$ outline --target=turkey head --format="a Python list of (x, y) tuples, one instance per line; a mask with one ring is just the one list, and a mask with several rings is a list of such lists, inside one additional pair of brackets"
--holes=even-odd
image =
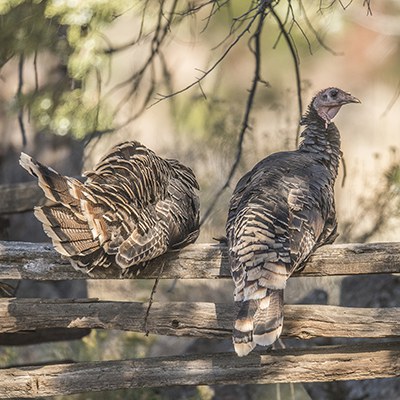
[(312, 102), (312, 107), (316, 110), (318, 114), (325, 122), (325, 128), (329, 124), (339, 111), (342, 106), (349, 103), (360, 103), (360, 100), (348, 93), (338, 88), (330, 87), (319, 92), (314, 98)]

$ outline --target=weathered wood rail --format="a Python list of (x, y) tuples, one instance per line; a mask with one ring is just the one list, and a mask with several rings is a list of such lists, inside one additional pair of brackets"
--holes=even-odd
[[(400, 308), (356, 308), (321, 305), (290, 305), (285, 306), (284, 336), (305, 339), (317, 337), (333, 337), (352, 338), (352, 344), (319, 347), (293, 348), (256, 352), (245, 358), (239, 358), (233, 353), (188, 355), (129, 360), (88, 362), (0, 369), (0, 398), (22, 397), (30, 398), (126, 388), (154, 386), (249, 383), (301, 382), (368, 379), (400, 376)], [(231, 335), (234, 308), (233, 304), (201, 302), (192, 303), (188, 302), (153, 303), (145, 326), (146, 303), (105, 301), (94, 299), (46, 299), (4, 298), (0, 301), (0, 335), (9, 335), (44, 329), (112, 329), (168, 335), (207, 338), (225, 338)], [(327, 245), (315, 253), (304, 270), (295, 275), (301, 277), (393, 273), (400, 273), (400, 243)], [(106, 272), (89, 277), (75, 270), (47, 244), (4, 242), (0, 243), (0, 280), (17, 279), (50, 280), (99, 279), (115, 279)], [(192, 279), (230, 279), (225, 245), (220, 244), (194, 244), (181, 251), (168, 254), (152, 263), (138, 278), (142, 279), (167, 278)]]
[(62, 394), (72, 394), (84, 391), (99, 391), (129, 388), (160, 386), (253, 383), (307, 382), (340, 380), (382, 378), (399, 375), (400, 366), (400, 342), (374, 344), (362, 343), (353, 345), (329, 346), (301, 349), (297, 348), (274, 350), (265, 354), (253, 353), (246, 357), (240, 358), (231, 353), (208, 354), (128, 360), (65, 364), (4, 369), (0, 371), (0, 392), (5, 398), (51, 396)]
[[(310, 277), (325, 276), (396, 273), (400, 273), (400, 243), (396, 242), (388, 243), (354, 244), (329, 245), (318, 249), (308, 262), (304, 271), (296, 272), (294, 276)], [(85, 273), (73, 269), (67, 260), (63, 260), (53, 249), (50, 244), (39, 244), (33, 243), (0, 241), (0, 279), (65, 280), (89, 279)], [(204, 243), (191, 245), (178, 252), (171, 252), (151, 262), (137, 278), (142, 279), (154, 279), (159, 277), (165, 279), (211, 279), (230, 278), (226, 245)], [(110, 275), (107, 270), (97, 272), (93, 279), (115, 279), (115, 275)], [(160, 270), (163, 263), (162, 273)]]
[[(145, 320), (147, 305), (139, 302), (101, 301), (94, 299), (0, 299), (0, 333), (7, 333), (48, 328), (70, 328), (113, 329), (165, 335), (211, 338), (225, 338), (231, 336), (233, 319), (235, 314), (233, 304), (194, 302), (183, 302), (153, 303), (146, 325)], [(285, 322), (282, 336), (288, 336), (303, 339), (318, 337), (373, 338), (400, 337), (400, 308), (357, 308), (323, 305), (286, 305), (284, 310)]]

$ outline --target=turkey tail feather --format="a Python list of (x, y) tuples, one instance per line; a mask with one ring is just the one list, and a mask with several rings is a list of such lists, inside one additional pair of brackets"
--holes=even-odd
[(26, 154), (21, 152), (20, 161), (20, 165), (32, 175), (38, 178), (38, 183), (47, 198), (56, 203), (61, 203), (68, 207), (74, 207), (79, 206), (79, 197), (82, 183), (73, 178), (63, 176), (51, 168), (43, 165)]
[(265, 346), (272, 345), (279, 337), (282, 331), (283, 317), (283, 290), (271, 290), (269, 296), (269, 305), (265, 308), (259, 307), (254, 317), (255, 321), (254, 324), (253, 339), (255, 343)]
[(32, 175), (38, 178), (38, 183), (40, 187), (44, 192), (45, 196), (54, 203), (49, 206), (35, 207), (35, 216), (42, 223), (45, 232), (51, 239), (55, 248), (60, 254), (70, 257), (87, 255), (97, 250), (99, 246), (93, 235), (86, 219), (83, 215), (80, 206), (82, 184), (78, 180), (61, 175), (52, 169), (41, 164), (26, 154), (22, 153), (20, 160), (20, 165)]
[(244, 356), (251, 352), (257, 344), (264, 346), (272, 345), (279, 337), (282, 331), (283, 317), (283, 290), (269, 290), (266, 298), (259, 300), (251, 300), (240, 302), (240, 309), (238, 313), (233, 332), (233, 340), (236, 353), (240, 356)]
[(38, 220), (42, 222), (44, 231), (52, 240), (54, 246), (59, 253), (65, 256), (85, 255), (94, 251), (98, 248), (98, 244), (93, 240), (93, 236), (87, 223), (79, 220), (73, 212), (62, 205), (57, 206), (44, 207), (35, 207), (35, 215)]
[(244, 356), (253, 350), (256, 345), (253, 340), (254, 320), (254, 316), (258, 307), (257, 300), (249, 300), (242, 302), (235, 302), (240, 306), (234, 326), (233, 335), (233, 340), (234, 346), (236, 353), (240, 356)]

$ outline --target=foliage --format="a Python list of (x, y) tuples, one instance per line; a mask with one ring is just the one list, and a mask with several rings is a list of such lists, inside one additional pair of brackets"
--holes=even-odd
[[(102, 29), (112, 23), (116, 16), (125, 10), (129, 2), (121, 0), (111, 2), (96, 0), (81, 2), (73, 0), (53, 0), (33, 1), (9, 0), (0, 4), (0, 67), (13, 58), (19, 59), (19, 88), (15, 109), (28, 108), (34, 125), (39, 130), (45, 129), (60, 135), (71, 134), (78, 138), (82, 138), (88, 132), (98, 129), (105, 129), (111, 125), (111, 116), (99, 98), (96, 87), (91, 87), (89, 79), (107, 64), (108, 56), (103, 52), (104, 41)], [(54, 73), (58, 76), (52, 81), (42, 83), (38, 81), (37, 63), (41, 56), (58, 60)], [(34, 57), (35, 77), (35, 87), (22, 93), (24, 63), (30, 57)]]
[[(311, 49), (310, 34), (329, 50), (311, 24), (302, 2), (262, 0), (246, 2), (232, 0), (187, 2), (176, 0), (150, 1), (106, 0), (3, 0), (0, 4), (0, 68), (12, 60), (19, 59), (19, 80), (14, 111), (18, 112), (21, 130), (24, 137), (23, 110), (31, 110), (31, 122), (37, 130), (48, 130), (57, 134), (71, 134), (80, 139), (89, 133), (107, 131), (121, 127), (133, 120), (153, 103), (172, 97), (195, 86), (203, 96), (202, 82), (218, 68), (237, 45), (250, 37), (249, 50), (254, 53), (254, 39), (266, 23), (277, 26), (279, 34), (275, 47), (280, 39), (285, 41), (292, 55), (296, 72), (299, 112), (302, 112), (298, 46), (306, 45)], [(183, 30), (192, 35), (218, 35), (215, 51), (221, 54), (207, 70), (201, 71), (200, 77), (186, 87), (176, 90), (172, 86), (174, 77), (163, 51), (176, 33)], [(114, 57), (119, 53), (134, 48), (143, 49), (130, 77), (116, 85), (104, 95), (102, 89)], [(108, 40), (106, 31), (127, 15), (132, 21), (132, 29), (126, 36), (134, 38), (121, 45), (115, 46)], [(52, 78), (39, 83), (37, 67), (44, 57), (43, 64), (51, 58), (58, 61)], [(35, 87), (24, 88), (24, 68), (32, 57), (35, 70)], [(128, 104), (133, 109), (123, 125), (115, 126), (115, 116)], [(334, 1), (327, 4), (322, 0), (318, 6), (320, 11), (342, 3)], [(110, 107), (114, 93), (125, 93), (115, 107)], [(254, 77), (254, 84), (249, 98), (254, 95), (257, 83), (263, 82), (261, 75)], [(242, 124), (244, 132), (249, 126), (249, 112), (246, 111)], [(43, 101), (47, 97), (51, 102), (51, 106), (43, 110)], [(193, 23), (197, 16), (200, 22), (194, 34)], [(226, 36), (220, 32), (220, 25), (228, 27)], [(201, 114), (202, 105), (197, 101), (195, 105)], [(248, 111), (254, 106), (253, 102), (248, 102)], [(167, 91), (165, 95), (159, 94), (162, 87)], [(254, 57), (261, 60), (261, 50)]]
[[(102, 0), (90, 0), (83, 2), (72, 0), (8, 0), (0, 4), (0, 13), (1, 17), (0, 36), (2, 43), (0, 58), (3, 62), (13, 56), (23, 55), (27, 57), (41, 50), (50, 51), (68, 63), (68, 70), (72, 77), (79, 79), (87, 76), (91, 69), (101, 66), (102, 59), (99, 50), (99, 42), (101, 38), (101, 30), (115, 19), (116, 15), (124, 11), (129, 3), (125, 0), (116, 0), (109, 2)], [(68, 62), (70, 57), (72, 61)]]
[(37, 128), (41, 130), (49, 129), (56, 134), (63, 136), (71, 132), (76, 138), (81, 139), (86, 135), (88, 131), (106, 127), (111, 125), (111, 117), (104, 109), (102, 102), (98, 103), (89, 97), (90, 93), (86, 92), (81, 89), (76, 89), (68, 91), (55, 91), (49, 88), (36, 92), (34, 96), (28, 96), (23, 99), (28, 107), (30, 111), (31, 118), (35, 120)]

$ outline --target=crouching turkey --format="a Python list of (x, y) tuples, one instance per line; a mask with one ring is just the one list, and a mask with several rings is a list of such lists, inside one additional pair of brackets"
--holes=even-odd
[(247, 355), (257, 344), (265, 346), (272, 345), (281, 334), (283, 321), (283, 293), (287, 280), (293, 272), (302, 268), (313, 251), (320, 246), (335, 241), (337, 224), (335, 213), (334, 186), (341, 156), (339, 131), (332, 120), (343, 105), (350, 103), (360, 103), (358, 99), (340, 89), (329, 88), (319, 92), (312, 100), (305, 115), (300, 122), (305, 128), (302, 133), (302, 141), (297, 150), (272, 154), (258, 163), (254, 168), (240, 179), (231, 198), (226, 228), (231, 272), (235, 286), (234, 298), (238, 311), (233, 332), (233, 339), (235, 350), (239, 356)]
[(67, 257), (74, 267), (89, 272), (96, 268), (107, 268), (111, 265), (117, 266), (120, 273), (125, 271), (138, 272), (151, 260), (171, 249), (181, 248), (195, 241), (199, 233), (199, 202), (197, 194), (198, 184), (192, 170), (173, 159), (163, 159), (138, 142), (133, 141), (123, 143), (113, 148), (99, 163), (93, 171), (84, 173), (87, 178), (84, 184), (77, 179), (62, 176), (52, 169), (45, 166), (23, 153), (20, 158), (20, 165), (38, 179), (39, 184), (50, 204), (35, 208), (35, 216), (42, 222), (44, 230), (51, 239), (56, 250), (62, 255)]

